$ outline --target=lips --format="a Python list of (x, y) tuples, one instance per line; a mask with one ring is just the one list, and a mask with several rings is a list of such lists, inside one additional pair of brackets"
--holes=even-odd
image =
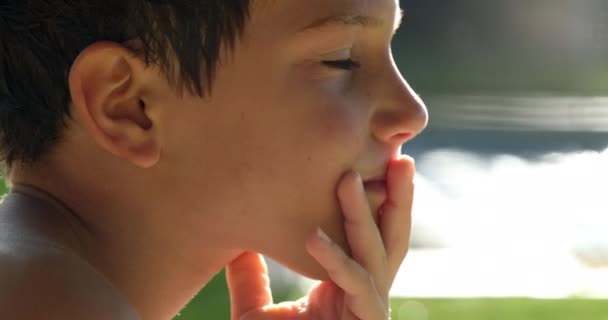
[(375, 180), (371, 180), (365, 181), (363, 183), (364, 189), (368, 191), (386, 191), (386, 181), (382, 179), (373, 179)]
[(387, 199), (387, 193), (386, 180), (382, 179), (373, 179), (371, 180), (367, 180), (363, 182), (364, 190), (370, 205), (370, 209), (372, 209), (372, 215), (377, 224), (380, 213), (380, 209), (383, 204)]
[(399, 152), (399, 148), (394, 150), (385, 150), (389, 152), (372, 155), (373, 158), (368, 158), (367, 166), (364, 166), (358, 171), (361, 175), (363, 182), (363, 187), (372, 208), (376, 208), (383, 204), (387, 200), (388, 192), (387, 181), (388, 167), (392, 159), (396, 158)]

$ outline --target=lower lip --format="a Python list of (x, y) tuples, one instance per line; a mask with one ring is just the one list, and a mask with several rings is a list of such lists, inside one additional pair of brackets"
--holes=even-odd
[(365, 190), (371, 192), (375, 192), (386, 193), (386, 182), (384, 181), (370, 181), (368, 182), (364, 182), (363, 186)]

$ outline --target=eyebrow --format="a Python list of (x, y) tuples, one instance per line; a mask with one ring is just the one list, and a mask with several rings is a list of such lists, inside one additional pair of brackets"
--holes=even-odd
[[(321, 18), (301, 29), (301, 31), (305, 31), (321, 29), (337, 26), (353, 26), (370, 27), (375, 28), (384, 26), (387, 23), (386, 20), (380, 17), (367, 15), (358, 13), (343, 13), (341, 14), (337, 14)], [(404, 10), (399, 10), (393, 25), (393, 30), (396, 31), (401, 25), (404, 15)]]

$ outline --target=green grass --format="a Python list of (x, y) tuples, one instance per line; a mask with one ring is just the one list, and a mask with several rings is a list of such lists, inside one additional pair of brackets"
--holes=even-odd
[(396, 299), (392, 300), (393, 320), (476, 320), (480, 319), (497, 320), (608, 320), (608, 301), (575, 299), (544, 300), (532, 299), (502, 298), (494, 299)]
[[(477, 299), (424, 299), (394, 298), (391, 303), (393, 313), (392, 320), (608, 320), (608, 300), (567, 299), (549, 300), (515, 298)], [(229, 306), (228, 293), (223, 272), (215, 277), (175, 320), (220, 320), (229, 319)], [(275, 293), (275, 301), (282, 301), (286, 299), (295, 299), (291, 293)]]

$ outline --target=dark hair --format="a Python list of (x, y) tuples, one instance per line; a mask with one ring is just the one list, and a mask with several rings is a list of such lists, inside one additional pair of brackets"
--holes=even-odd
[(80, 52), (92, 43), (99, 41), (109, 41), (124, 43), (129, 40), (137, 39), (146, 62), (158, 65), (176, 88), (184, 88), (201, 96), (210, 93), (212, 81), (222, 46), (233, 47), (237, 37), (242, 33), (249, 11), (250, 0), (1, 0), (0, 5), (0, 160), (10, 165), (13, 161), (35, 162), (59, 139), (69, 113), (70, 97), (68, 83), (69, 69)]

